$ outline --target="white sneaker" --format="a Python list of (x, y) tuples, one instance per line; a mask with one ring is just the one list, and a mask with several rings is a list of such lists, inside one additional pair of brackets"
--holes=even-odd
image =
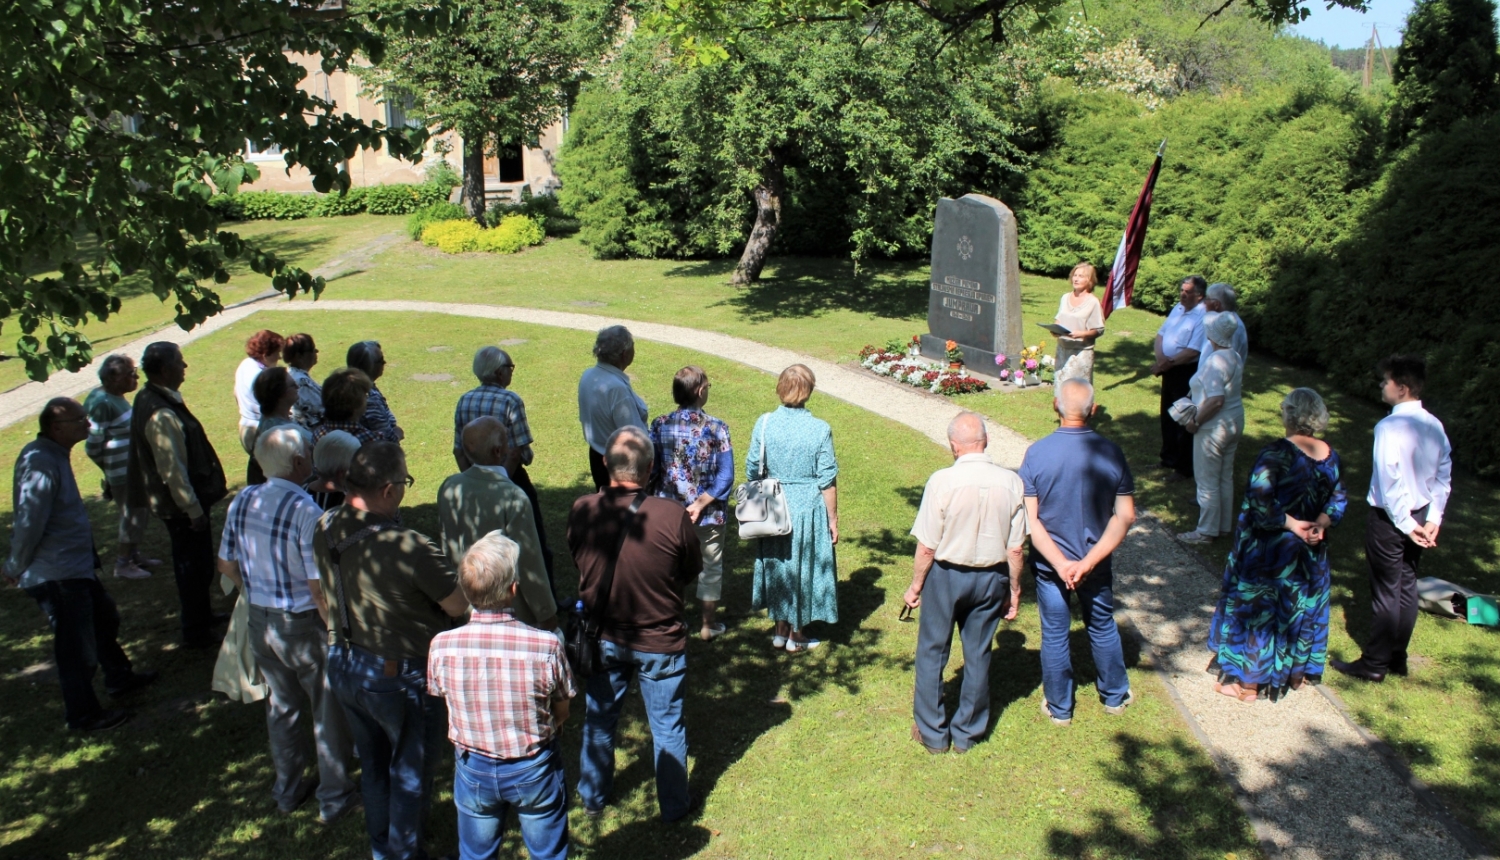
[(1177, 539), (1184, 543), (1195, 545), (1207, 544), (1213, 540), (1213, 536), (1204, 535), (1195, 530), (1175, 535)]
[(114, 568), (114, 575), (119, 578), (135, 580), (150, 578), (151, 574), (149, 571), (145, 570), (133, 562), (128, 562), (124, 564), (117, 563)]

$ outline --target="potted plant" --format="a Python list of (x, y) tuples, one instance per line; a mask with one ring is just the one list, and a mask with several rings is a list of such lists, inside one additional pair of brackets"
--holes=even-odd
[(913, 335), (908, 345), (908, 356), (912, 359), (918, 359), (920, 356), (920, 335)]
[(957, 342), (953, 340), (947, 340), (945, 344), (946, 352), (946, 357), (949, 362), (949, 369), (955, 371), (962, 369), (963, 354)]

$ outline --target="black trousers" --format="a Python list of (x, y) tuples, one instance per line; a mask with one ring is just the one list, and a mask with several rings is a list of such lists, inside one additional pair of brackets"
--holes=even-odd
[(210, 589), (215, 577), (215, 552), (211, 527), (199, 532), (192, 529), (190, 520), (184, 515), (163, 520), (170, 538), (174, 574), (181, 608), (181, 626), (184, 642), (200, 643), (211, 636), (212, 616)]
[[(1367, 519), (1365, 547), (1370, 570), (1372, 613), (1371, 635), (1363, 650), (1362, 662), (1374, 671), (1385, 672), (1395, 669), (1405, 670), (1407, 653), (1418, 615), (1417, 571), (1422, 549), (1407, 535), (1397, 528), (1385, 510), (1373, 506)], [(1427, 507), (1412, 512), (1412, 517), (1419, 523), (1425, 522)]]
[(1168, 410), (1175, 401), (1190, 394), (1190, 381), (1199, 366), (1196, 362), (1175, 366), (1167, 370), (1161, 377), (1160, 420), (1162, 443), (1160, 453), (1160, 462), (1187, 477), (1193, 477), (1192, 441), (1194, 436), (1171, 417)]
[(103, 712), (93, 687), (93, 679), (97, 668), (103, 666), (106, 688), (113, 689), (124, 687), (133, 677), (132, 665), (117, 640), (120, 618), (114, 601), (96, 577), (91, 575), (87, 578), (47, 582), (25, 589), (46, 614), (54, 634), (54, 654), (63, 697), (65, 720), (70, 727), (77, 727)]
[(609, 485), (609, 474), (605, 464), (603, 455), (595, 451), (590, 446), (589, 451), (589, 460), (590, 472), (597, 491)]
[(515, 470), (509, 474), (512, 482), (524, 492), (531, 504), (534, 521), (547, 574), (555, 597), (556, 593), (553, 567), (554, 559), (548, 543), (537, 491), (524, 465), (518, 464)]

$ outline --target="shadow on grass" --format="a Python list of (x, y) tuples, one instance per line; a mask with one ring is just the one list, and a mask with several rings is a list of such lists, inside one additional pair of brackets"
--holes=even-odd
[[(831, 311), (847, 310), (889, 319), (919, 319), (925, 316), (928, 299), (928, 282), (920, 264), (883, 261), (863, 266), (856, 274), (850, 261), (827, 258), (784, 257), (776, 259), (759, 281), (723, 300), (716, 305), (731, 307), (751, 322), (766, 322), (779, 318), (803, 318), (820, 316)], [(711, 260), (683, 264), (665, 272), (668, 277), (723, 277), (726, 281), (735, 264), (734, 260)]]

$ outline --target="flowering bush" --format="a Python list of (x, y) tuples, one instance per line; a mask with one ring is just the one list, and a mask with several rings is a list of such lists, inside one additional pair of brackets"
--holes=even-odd
[(989, 386), (984, 381), (965, 374), (936, 368), (931, 365), (909, 358), (905, 355), (870, 345), (860, 351), (861, 365), (882, 376), (932, 392), (949, 396), (987, 390)]

